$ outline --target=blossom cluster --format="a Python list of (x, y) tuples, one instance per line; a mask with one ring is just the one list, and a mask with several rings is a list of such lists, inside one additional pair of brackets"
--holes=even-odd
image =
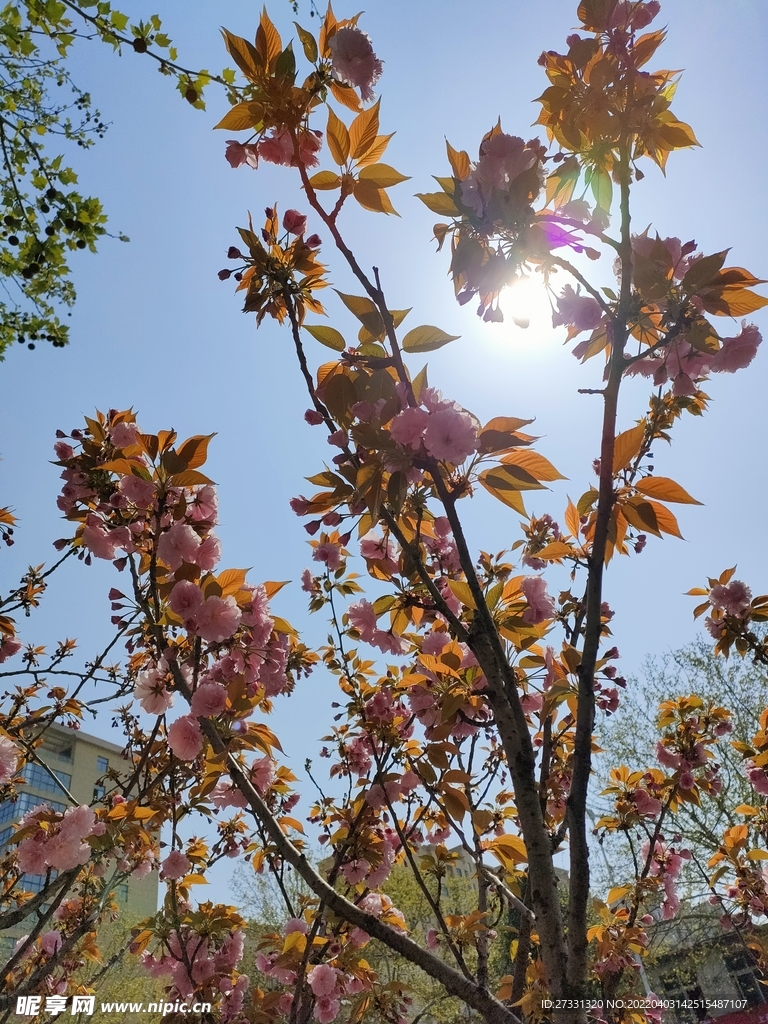
[(62, 871), (86, 864), (92, 856), (92, 846), (86, 841), (89, 837), (105, 835), (106, 827), (103, 821), (98, 821), (92, 808), (85, 805), (71, 807), (60, 816), (45, 803), (27, 812), (19, 822), (19, 833), (26, 836), (18, 843), (17, 858), (19, 869), (26, 874), (38, 875), (45, 874), (49, 868)]
[(186, 924), (178, 931), (172, 930), (164, 941), (165, 951), (160, 957), (144, 951), (141, 958), (144, 967), (152, 977), (171, 977), (170, 1001), (178, 999), (188, 1000), (203, 988), (218, 995), (222, 1018), (225, 1022), (238, 1018), (250, 980), (248, 976), (235, 971), (243, 956), (245, 932), (241, 930), (227, 933), (221, 942), (215, 942), (211, 936), (199, 934)]

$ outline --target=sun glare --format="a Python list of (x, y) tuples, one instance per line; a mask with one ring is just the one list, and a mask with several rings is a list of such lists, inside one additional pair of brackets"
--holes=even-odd
[(514, 323), (518, 328), (551, 329), (552, 312), (548, 295), (540, 275), (531, 275), (521, 279), (512, 286), (504, 290), (499, 299), (499, 305), (504, 315), (505, 323)]

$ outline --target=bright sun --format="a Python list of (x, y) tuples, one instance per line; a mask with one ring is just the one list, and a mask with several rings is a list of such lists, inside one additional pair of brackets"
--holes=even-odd
[(541, 275), (536, 274), (525, 277), (503, 291), (499, 298), (499, 305), (505, 317), (505, 322), (514, 322), (519, 327), (532, 327), (539, 330), (546, 327), (551, 327), (552, 308)]

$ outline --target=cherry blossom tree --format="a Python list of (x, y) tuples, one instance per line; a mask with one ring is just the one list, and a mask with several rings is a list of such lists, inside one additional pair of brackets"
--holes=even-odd
[[(317, 37), (298, 25), (299, 55), (263, 13), (253, 42), (224, 32), (225, 43), (247, 83), (218, 127), (247, 136), (226, 142), (225, 158), (240, 173), (279, 163), (302, 189), (302, 204), (267, 207), (263, 226), (249, 223), (228, 253), (246, 313), (283, 323), (295, 350), (307, 421), (326, 433), (332, 454), (291, 504), (310, 536), (311, 564), (301, 578), (311, 611), (330, 617), (331, 639), (316, 652), (269, 605), (283, 583), (250, 583), (243, 569), (220, 569), (216, 492), (203, 467), (210, 437), (144, 432), (128, 409), (99, 414), (55, 443), (64, 484), (58, 503), (71, 531), (59, 544), (63, 558), (109, 559), (120, 573), (111, 594), (117, 638), (67, 689), (65, 644), (51, 656), (20, 641), (12, 611), (36, 605), (47, 577), (35, 569), (3, 603), (1, 661), (30, 685), (8, 692), (0, 744), (0, 778), (8, 793), (52, 720), (83, 718), (85, 688), (95, 679), (125, 726), (127, 763), (100, 804), (59, 813), (44, 805), (25, 815), (10, 841), (0, 921), (31, 923), (6, 969), (6, 992), (68, 992), (72, 967), (87, 957), (116, 879), (158, 868), (167, 891), (160, 911), (135, 932), (132, 948), (173, 999), (212, 1001), (217, 1020), (413, 1022), (423, 1013), (402, 984), (384, 983), (365, 955), (373, 940), (421, 971), (485, 1022), (643, 1018), (643, 1012), (594, 1004), (632, 990), (654, 916), (671, 919), (680, 909), (676, 881), (689, 854), (674, 825), (681, 808), (719, 793), (718, 747), (729, 740), (730, 711), (715, 700), (672, 696), (661, 705), (654, 764), (610, 770), (609, 805), (596, 830), (624, 837), (632, 865), (625, 883), (597, 894), (591, 884), (589, 798), (597, 716), (616, 709), (624, 682), (617, 673), (603, 578), (610, 559), (638, 555), (649, 536), (680, 535), (670, 504), (695, 502), (679, 483), (648, 472), (646, 454), (685, 417), (705, 414), (704, 380), (748, 366), (761, 340), (754, 324), (720, 328), (718, 317), (747, 317), (765, 304), (750, 273), (679, 239), (632, 233), (631, 198), (648, 160), (663, 168), (673, 151), (696, 145), (695, 134), (671, 110), (676, 73), (644, 70), (663, 41), (656, 0), (585, 0), (578, 6), (579, 31), (539, 60), (550, 83), (540, 98), (542, 137), (525, 141), (496, 125), (479, 140), (477, 159), (448, 145), (449, 172), (421, 200), (440, 217), (434, 236), (449, 252), (457, 301), (476, 301), (483, 321), (501, 320), (500, 293), (524, 276), (542, 280), (576, 358), (600, 368), (590, 390), (604, 406), (595, 482), (556, 518), (528, 516), (523, 496), (561, 477), (511, 409), (484, 423), (439, 391), (410, 360), (455, 340), (432, 324), (399, 331), (409, 311), (390, 309), (377, 268), (369, 275), (342, 233), (346, 205), (391, 214), (390, 190), (406, 177), (382, 160), (390, 137), (381, 131), (377, 88), (383, 65), (356, 18), (338, 20), (329, 6)], [(319, 666), (338, 678), (340, 707), (324, 743), (334, 784), (308, 813), (327, 858), (315, 868), (296, 808), (299, 795), (266, 715)], [(738, 747), (757, 800), (725, 834), (709, 866), (711, 893), (756, 945), (768, 902), (760, 861), (767, 817), (768, 710), (753, 741)], [(231, 855), (271, 873), (285, 901), (286, 925), (263, 940), (257, 965), (272, 987), (249, 986), (242, 920), (235, 910), (192, 898), (212, 861)], [(768, 602), (726, 572), (697, 592), (718, 652), (768, 657), (753, 623), (768, 616)], [(462, 521), (462, 503), (490, 496), (520, 515), (522, 534), (507, 553), (472, 552)], [(358, 293), (337, 292), (358, 332), (351, 343), (337, 327), (306, 322), (307, 313), (322, 314), (326, 249), (336, 253)], [(395, 867), (410, 870), (432, 918), (422, 943), (384, 884)], [(445, 883), (457, 854), (472, 866), (474, 906), (455, 914), (447, 905)], [(646, 408), (626, 410), (619, 401), (628, 376), (648, 377), (654, 386)], [(500, 923), (514, 922), (508, 973), (497, 977), (491, 954)], [(597, 287), (585, 268), (605, 252), (614, 260), (614, 287)], [(215, 840), (184, 839), (183, 822), (199, 815), (214, 823)], [(570, 570), (567, 589), (551, 594), (545, 573), (553, 565)], [(47, 874), (44, 893), (23, 894), (23, 874)], [(107, 669), (105, 657), (123, 639), (126, 663)], [(315, 367), (314, 341), (334, 351), (332, 360)], [(567, 850), (568, 878), (564, 885), (554, 859)], [(289, 869), (302, 878), (306, 893), (287, 883)], [(350, 568), (358, 553), (371, 583)], [(170, 850), (157, 847), (161, 827), (170, 835)]]

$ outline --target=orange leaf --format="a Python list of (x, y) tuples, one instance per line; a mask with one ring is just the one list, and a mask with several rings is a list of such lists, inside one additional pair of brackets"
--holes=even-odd
[(378, 139), (380, 98), (372, 107), (359, 114), (352, 122), (349, 132), (352, 158), (356, 160), (365, 155)]
[(635, 483), (635, 489), (647, 496), (670, 502), (701, 505), (702, 503), (691, 497), (681, 486), (671, 479), (663, 477), (645, 476)]
[(640, 452), (646, 431), (646, 425), (644, 421), (636, 426), (619, 434), (615, 439), (612, 471), (614, 475), (628, 467), (633, 460)]

